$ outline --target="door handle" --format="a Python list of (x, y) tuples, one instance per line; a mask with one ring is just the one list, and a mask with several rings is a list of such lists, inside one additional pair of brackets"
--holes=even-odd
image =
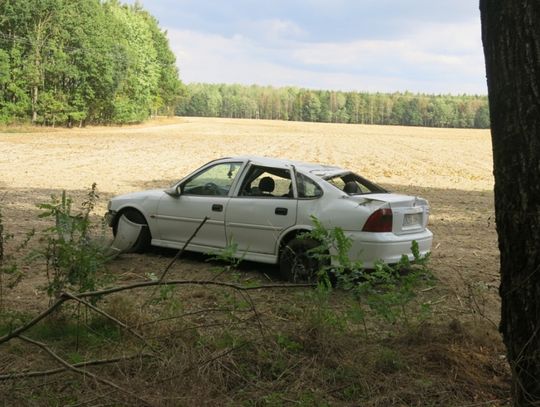
[(277, 207), (275, 210), (275, 214), (278, 215), (287, 215), (289, 209), (281, 207)]
[(223, 205), (219, 204), (213, 204), (212, 207), (212, 211), (221, 212), (223, 211)]

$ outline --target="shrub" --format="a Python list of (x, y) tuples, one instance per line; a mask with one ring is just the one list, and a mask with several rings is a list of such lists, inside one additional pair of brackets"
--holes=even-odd
[(45, 243), (44, 247), (38, 250), (35, 255), (44, 258), (46, 262), (47, 285), (46, 290), (50, 298), (56, 298), (67, 288), (80, 292), (96, 290), (99, 281), (98, 272), (103, 270), (106, 262), (109, 258), (107, 254), (107, 247), (103, 244), (103, 240), (92, 239), (92, 232), (95, 227), (89, 219), (98, 198), (95, 182), (81, 206), (79, 212), (75, 213), (72, 208), (72, 199), (63, 191), (60, 199), (53, 195), (50, 202), (38, 204), (38, 207), (44, 211), (38, 217), (54, 219), (55, 225), (46, 229), (41, 240)]

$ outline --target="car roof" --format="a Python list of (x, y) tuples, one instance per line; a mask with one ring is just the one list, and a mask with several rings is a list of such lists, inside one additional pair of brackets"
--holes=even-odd
[(248, 160), (253, 164), (267, 167), (288, 168), (294, 166), (297, 171), (308, 174), (312, 174), (322, 178), (342, 173), (348, 171), (340, 167), (315, 163), (310, 163), (294, 160), (275, 158), (270, 157), (246, 155), (246, 156), (229, 157), (227, 160), (240, 160), (244, 161)]

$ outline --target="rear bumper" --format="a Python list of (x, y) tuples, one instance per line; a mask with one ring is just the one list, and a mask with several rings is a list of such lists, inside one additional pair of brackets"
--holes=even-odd
[(349, 256), (352, 261), (360, 260), (365, 268), (373, 268), (376, 261), (381, 260), (388, 264), (393, 264), (398, 263), (404, 253), (411, 261), (413, 258), (411, 247), (413, 240), (418, 243), (420, 254), (424, 255), (431, 250), (433, 235), (431, 231), (426, 228), (423, 232), (403, 235), (396, 235), (392, 233), (349, 232), (344, 232), (352, 241), (352, 246), (349, 252)]

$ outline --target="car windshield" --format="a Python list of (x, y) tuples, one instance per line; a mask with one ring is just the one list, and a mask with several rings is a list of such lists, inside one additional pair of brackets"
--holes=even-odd
[(388, 191), (381, 187), (352, 172), (342, 173), (322, 178), (335, 187), (349, 195), (354, 195), (378, 193), (384, 193)]

